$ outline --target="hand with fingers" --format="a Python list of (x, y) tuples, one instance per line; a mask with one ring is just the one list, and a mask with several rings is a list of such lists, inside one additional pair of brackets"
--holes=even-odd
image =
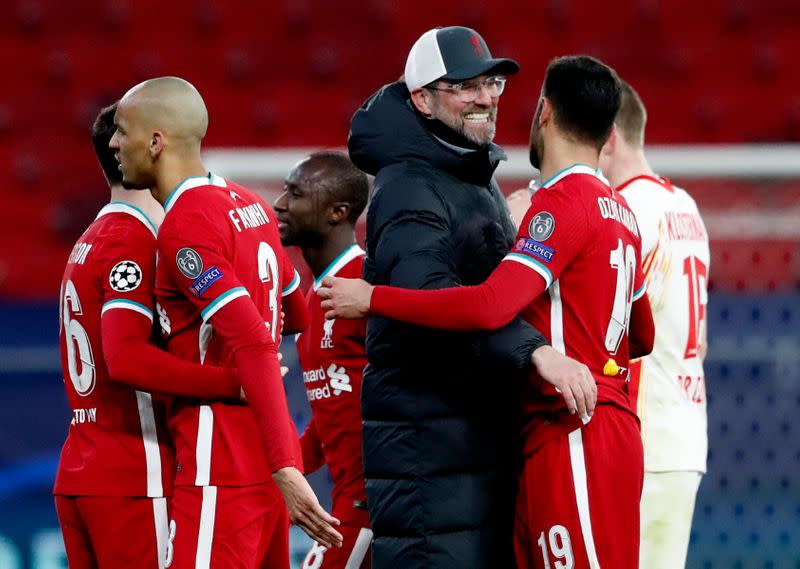
[(360, 279), (348, 279), (326, 276), (317, 292), (322, 300), (321, 306), (325, 313), (326, 319), (342, 318), (349, 319), (355, 319), (362, 318), (368, 315), (372, 293), (375, 287)]
[(577, 413), (584, 423), (588, 422), (594, 411), (597, 401), (597, 385), (587, 366), (559, 352), (550, 346), (542, 346), (534, 351), (532, 355), (532, 362), (539, 375), (546, 381), (554, 386), (561, 394), (571, 415)]
[(329, 514), (321, 507), (317, 498), (304, 476), (296, 467), (285, 467), (274, 472), (272, 476), (284, 497), (290, 516), (291, 522), (297, 525), (314, 540), (325, 547), (341, 547), (343, 538), (334, 526), (340, 525), (340, 521)]

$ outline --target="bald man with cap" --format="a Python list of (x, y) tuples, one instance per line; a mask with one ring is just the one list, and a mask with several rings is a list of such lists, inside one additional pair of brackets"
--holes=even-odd
[[(277, 224), (270, 208), (250, 190), (206, 171), (199, 151), (209, 123), (203, 98), (191, 84), (175, 76), (148, 80), (132, 88), (120, 101), (115, 117), (116, 131), (110, 143), (120, 163), (125, 188), (148, 188), (165, 209), (165, 218), (158, 235), (158, 263), (156, 275), (156, 305), (166, 350), (188, 360), (234, 368), (248, 401), (183, 398), (174, 401), (169, 420), (178, 464), (171, 508), (176, 525), (173, 567), (181, 568), (288, 568), (288, 517), (322, 545), (340, 546), (342, 536), (332, 527), (339, 522), (322, 509), (303, 475), (297, 434), (289, 416), (277, 355), (281, 332), (298, 332), (307, 320), (297, 274), (281, 245)], [(282, 322), (282, 308), (288, 318)]]

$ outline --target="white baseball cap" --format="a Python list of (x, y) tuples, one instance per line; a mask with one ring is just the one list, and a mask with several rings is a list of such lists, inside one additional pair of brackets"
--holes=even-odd
[(519, 72), (519, 66), (516, 61), (506, 58), (493, 58), (483, 38), (475, 31), (467, 27), (454, 26), (433, 29), (424, 33), (415, 43), (410, 50), (405, 67), (404, 80), (410, 92), (441, 79), (458, 82), (482, 75), (509, 75)]

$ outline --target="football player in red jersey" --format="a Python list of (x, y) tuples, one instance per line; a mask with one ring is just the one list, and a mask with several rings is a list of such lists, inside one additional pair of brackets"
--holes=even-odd
[(64, 382), (73, 415), (57, 471), (54, 494), (69, 566), (76, 569), (131, 566), (156, 569), (167, 566), (171, 553), (166, 497), (171, 494), (175, 460), (166, 436), (164, 401), (158, 394), (182, 395), (198, 392), (209, 398), (238, 398), (239, 386), (223, 369), (191, 363), (176, 358), (150, 344), (154, 310), (153, 287), (155, 276), (156, 225), (163, 217), (163, 210), (147, 191), (133, 192), (123, 189), (118, 164), (108, 144), (114, 131), (116, 104), (101, 110), (92, 128), (92, 140), (99, 161), (111, 189), (111, 200), (77, 241), (68, 260), (60, 291), (60, 339)]
[(254, 192), (207, 172), (201, 160), (201, 142), (208, 127), (208, 114), (202, 97), (190, 83), (174, 76), (148, 80), (130, 89), (120, 102), (115, 117), (116, 130), (110, 144), (120, 162), (125, 187), (148, 188), (165, 209), (165, 219), (159, 231), (156, 295), (159, 320), (168, 351), (185, 359), (237, 368), (236, 375), (248, 401), (207, 401), (198, 397), (178, 400), (170, 410), (169, 425), (174, 438), (178, 464), (172, 506), (176, 527), (174, 567), (288, 567), (288, 525), (286, 505), (292, 520), (325, 546), (341, 545), (341, 536), (333, 526), (339, 522), (322, 509), (303, 475), (297, 434), (290, 419), (278, 363), (277, 349), (282, 327), (281, 310), (305, 312), (297, 275), (281, 245), (274, 214)]
[(304, 159), (288, 174), (282, 193), (274, 203), (283, 245), (298, 245), (314, 276), (314, 282), (307, 294), (309, 326), (298, 338), (296, 343), (306, 390), (312, 411), (312, 418), (300, 439), (306, 471), (311, 472), (327, 464), (334, 482), (332, 514), (342, 522), (343, 547), (330, 549), (315, 542), (302, 564), (302, 569), (366, 569), (370, 567), (369, 551), (371, 536), (366, 501), (361, 446), (362, 423), (360, 398), (362, 375), (366, 361), (365, 348), (366, 320), (326, 320), (316, 293), (324, 276), (361, 277), (364, 252), (356, 242), (355, 225), (368, 200), (368, 182), (366, 176), (351, 163), (347, 155), (340, 152), (319, 152)]
[(555, 567), (632, 569), (638, 567), (639, 507), (643, 476), (643, 454), (638, 421), (627, 396), (629, 358), (646, 354), (652, 349), (654, 330), (641, 267), (641, 240), (636, 221), (625, 200), (597, 171), (600, 150), (609, 136), (620, 101), (620, 83), (613, 70), (589, 56), (557, 58), (549, 65), (531, 131), (530, 159), (545, 181), (532, 197), (514, 247), (485, 283), (478, 286), (429, 291), (373, 287), (361, 281), (328, 280), (334, 289), (320, 289), (330, 316), (363, 316), (367, 308), (371, 313), (428, 327), (466, 330), (499, 328), (520, 313), (545, 334), (554, 348), (588, 365), (596, 384), (597, 407), (592, 393), (582, 385), (552, 385), (535, 376), (529, 381), (522, 401), (525, 466), (520, 481), (515, 532), (515, 548), (519, 567), (543, 569)]

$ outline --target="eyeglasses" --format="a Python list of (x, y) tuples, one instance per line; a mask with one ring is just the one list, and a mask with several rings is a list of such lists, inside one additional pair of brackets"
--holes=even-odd
[(501, 76), (493, 76), (481, 81), (471, 80), (439, 87), (427, 86), (426, 88), (431, 90), (452, 92), (462, 102), (467, 103), (475, 101), (478, 98), (481, 88), (485, 86), (490, 97), (498, 97), (503, 93), (507, 79)]

